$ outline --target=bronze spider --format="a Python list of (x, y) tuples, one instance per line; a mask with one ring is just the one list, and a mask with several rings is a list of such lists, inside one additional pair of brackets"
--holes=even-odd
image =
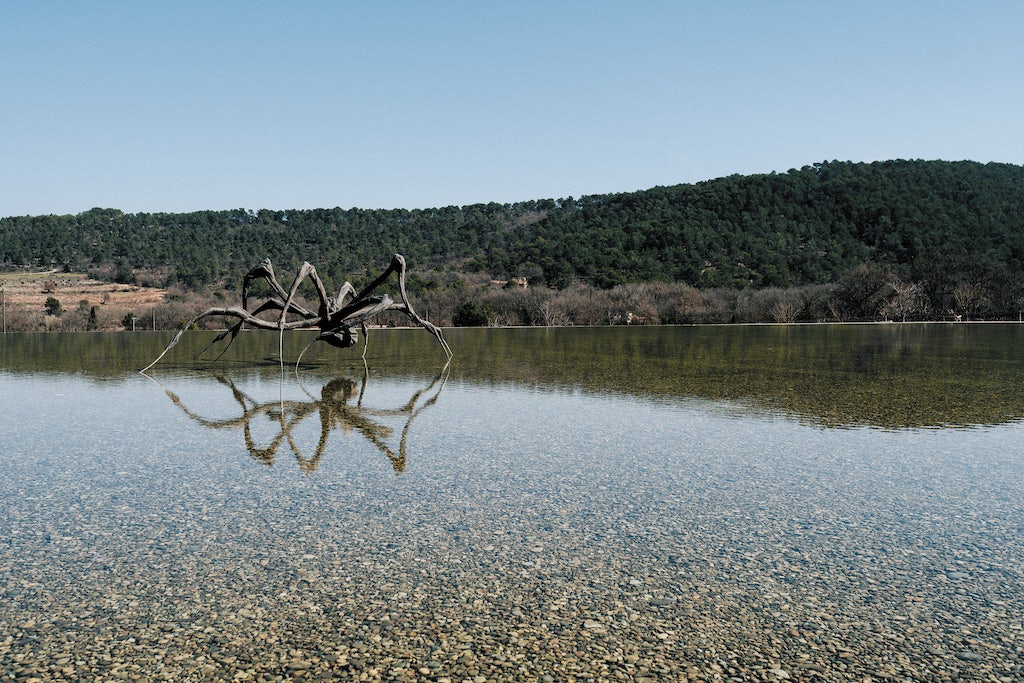
[[(406, 262), (402, 254), (395, 254), (386, 270), (372, 282), (359, 292), (347, 280), (341, 287), (336, 297), (328, 296), (326, 288), (312, 265), (304, 261), (287, 292), (277, 280), (270, 260), (266, 259), (246, 274), (243, 280), (241, 307), (212, 307), (194, 317), (175, 335), (159, 356), (141, 371), (146, 371), (162, 359), (165, 354), (178, 343), (185, 331), (204, 318), (216, 316), (235, 318), (239, 321), (213, 339), (204, 351), (230, 335), (230, 339), (221, 354), (231, 345), (245, 324), (257, 328), (279, 331), (283, 340), (283, 330), (319, 329), (320, 333), (310, 344), (322, 341), (339, 348), (350, 348), (358, 342), (357, 328), (361, 328), (366, 337), (366, 321), (386, 311), (393, 310), (404, 312), (412, 321), (432, 334), (439, 342), (449, 361), (453, 355), (439, 328), (417, 314), (409, 301), (405, 287)], [(313, 282), (319, 301), (318, 311), (314, 312), (294, 301), (299, 285), (308, 278)], [(251, 311), (248, 310), (248, 294), (253, 282), (262, 279), (268, 283), (275, 294)], [(393, 274), (398, 274), (399, 303), (386, 294), (375, 294), (376, 290)], [(281, 311), (276, 321), (262, 319), (256, 316), (267, 311)]]

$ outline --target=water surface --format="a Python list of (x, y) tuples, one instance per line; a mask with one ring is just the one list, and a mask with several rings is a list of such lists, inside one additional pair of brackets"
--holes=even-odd
[(457, 358), (446, 369), (435, 341), (420, 330), (372, 331), (365, 368), (357, 352), (313, 347), (297, 370), (291, 365), (309, 336), (288, 336), (282, 373), (275, 335), (247, 334), (217, 362), (193, 358), (212, 336), (192, 333), (145, 377), (135, 372), (159, 353), (169, 334), (9, 335), (0, 342), (0, 467), (0, 678), (260, 679), (353, 678), (413, 680), (725, 679), (1021, 679), (1024, 601), (1023, 331), (1016, 325), (858, 326), (448, 331)]

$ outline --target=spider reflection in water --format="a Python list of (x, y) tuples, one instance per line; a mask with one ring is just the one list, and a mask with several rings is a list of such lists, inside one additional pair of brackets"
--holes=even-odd
[[(408, 434), (413, 421), (422, 411), (436, 403), (448, 379), (450, 367), (446, 364), (427, 386), (415, 392), (404, 405), (393, 409), (369, 408), (362, 405), (369, 378), (366, 369), (360, 382), (347, 377), (333, 379), (322, 386), (319, 399), (301, 387), (310, 400), (279, 400), (259, 402), (237, 387), (234, 381), (222, 375), (216, 376), (217, 381), (229, 388), (233, 397), (241, 408), (241, 416), (219, 419), (203, 417), (189, 408), (178, 396), (151, 377), (153, 381), (160, 385), (173, 403), (195, 422), (212, 429), (242, 429), (246, 448), (253, 459), (272, 466), (283, 441), (287, 443), (301, 470), (308, 474), (316, 470), (326, 450), (331, 432), (337, 429), (349, 433), (358, 432), (386, 456), (398, 475), (406, 469)], [(314, 413), (320, 416), (320, 436), (313, 455), (307, 459), (296, 441), (295, 432), (299, 425)], [(264, 418), (275, 424), (279, 432), (264, 446), (258, 446), (252, 434), (256, 418)], [(406, 416), (401, 432), (397, 452), (387, 443), (396, 429), (382, 420)]]

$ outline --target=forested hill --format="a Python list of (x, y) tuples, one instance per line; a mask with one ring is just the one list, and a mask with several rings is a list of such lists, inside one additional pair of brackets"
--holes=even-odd
[(484, 271), (491, 278), (525, 275), (533, 282), (560, 288), (576, 278), (604, 288), (623, 282), (676, 281), (702, 288), (792, 286), (836, 281), (846, 272), (862, 263), (881, 263), (902, 277), (933, 284), (941, 278), (964, 277), (1024, 281), (1024, 167), (1011, 164), (901, 160), (871, 163), (826, 162), (783, 173), (731, 177), (637, 192), (422, 210), (300, 209), (204, 211), (184, 214), (150, 213), (126, 214), (114, 209), (95, 209), (76, 215), (0, 218), (0, 265), (6, 268), (50, 266), (106, 272), (119, 279), (144, 278), (154, 284), (177, 284), (186, 288), (239, 287), (242, 273), (269, 256), (282, 274), (308, 259), (332, 282), (357, 281), (382, 266), (398, 251), (423, 275), (432, 269), (460, 273)]

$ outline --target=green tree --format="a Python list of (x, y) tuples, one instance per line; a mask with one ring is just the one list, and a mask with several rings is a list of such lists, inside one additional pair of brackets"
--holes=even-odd
[(458, 308), (454, 314), (453, 319), (453, 324), (460, 327), (473, 326), (487, 326), (489, 321), (489, 315), (491, 312), (486, 305), (478, 301), (464, 301)]
[[(238, 291), (244, 273), (268, 256), (285, 279), (306, 259), (334, 284), (382, 268), (397, 250), (422, 274), (435, 270), (465, 276), (481, 271), (494, 280), (527, 273), (530, 282), (563, 289), (584, 281), (608, 290), (623, 284), (672, 281), (702, 288), (783, 288), (833, 284), (860, 264), (882, 264), (903, 280), (919, 283), (933, 313), (956, 307), (956, 287), (965, 283), (983, 287), (971, 314), (986, 317), (1016, 317), (1021, 298), (1018, 283), (1024, 282), (1024, 166), (992, 163), (897, 160), (871, 163), (827, 161), (780, 173), (728, 177), (637, 192), (417, 210), (314, 209), (135, 214), (97, 208), (77, 215), (0, 217), (0, 263), (48, 270), (57, 264), (126, 282), (167, 281), (192, 290), (216, 289)], [(431, 279), (410, 277), (409, 289), (433, 295)], [(974, 260), (969, 277), (955, 266), (966, 258)]]
[(842, 317), (856, 320), (873, 319), (878, 316), (894, 292), (893, 283), (895, 279), (889, 269), (882, 265), (869, 263), (860, 265), (847, 272), (839, 282), (835, 294)]
[(45, 311), (47, 315), (59, 316), (64, 312), (59, 300), (54, 297), (48, 297), (45, 302)]

